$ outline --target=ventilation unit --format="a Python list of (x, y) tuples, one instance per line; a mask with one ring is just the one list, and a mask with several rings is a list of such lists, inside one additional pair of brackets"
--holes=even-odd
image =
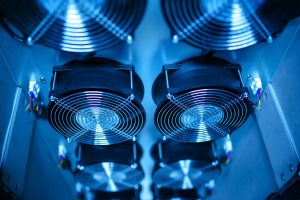
[(202, 143), (180, 143), (173, 141), (162, 141), (154, 145), (152, 149), (152, 155), (156, 163), (153, 174), (153, 181), (155, 190), (161, 191), (161, 189), (172, 191), (176, 194), (187, 193), (183, 191), (190, 191), (192, 196), (193, 190), (197, 195), (197, 190), (201, 188), (206, 187), (219, 175), (221, 163), (217, 154), (214, 144), (210, 142)]
[(144, 175), (143, 171), (139, 163), (140, 159), (142, 155), (142, 148), (134, 142), (127, 142), (120, 144), (116, 145), (104, 146), (100, 146), (82, 145), (79, 149), (79, 156), (78, 169), (76, 173), (75, 172), (76, 181), (82, 184), (86, 188), (90, 190), (95, 190), (105, 192), (114, 192), (114, 193), (128, 190), (136, 188), (137, 189), (141, 180), (143, 179)]
[(142, 81), (134, 71), (133, 66), (125, 65), (115, 61), (99, 58), (95, 58), (85, 61), (73, 61), (61, 67), (54, 67), (53, 76), (51, 83), (52, 87), (50, 93), (50, 102), (48, 106), (48, 120), (52, 127), (70, 141), (75, 140), (85, 144), (106, 145), (119, 143), (133, 138), (142, 128), (145, 122), (145, 112), (140, 102), (142, 100), (144, 91)]
[(74, 0), (70, 1), (64, 0), (33, 0), (29, 1), (9, 0), (1, 0), (0, 9), (5, 18), (5, 27), (8, 28), (7, 24), (11, 24), (22, 33), (24, 40), (31, 45), (37, 42), (41, 43), (55, 49), (73, 52), (93, 52), (103, 50), (111, 47), (123, 41), (131, 42), (134, 30), (141, 20), (145, 10), (146, 0), (120, 0), (116, 1), (104, 0), (94, 1), (96, 0)]
[(281, 32), (291, 18), (299, 14), (300, 1), (296, 0), (277, 1), (271, 0), (162, 0), (162, 6), (165, 18), (170, 28), (173, 35), (173, 41), (176, 42), (183, 40), (190, 44), (200, 48), (219, 51), (228, 50), (233, 50), (247, 47), (264, 40), (269, 42)]
[(201, 142), (213, 140), (223, 137), (231, 133), (243, 124), (250, 112), (251, 106), (248, 97), (247, 89), (243, 87), (242, 81), (240, 75), (240, 65), (230, 63), (226, 61), (215, 58), (205, 59), (198, 57), (184, 60), (171, 65), (165, 65), (162, 72), (156, 79), (153, 85), (152, 92), (153, 98), (157, 106), (155, 114), (155, 124), (164, 137), (176, 140), (182, 142)]

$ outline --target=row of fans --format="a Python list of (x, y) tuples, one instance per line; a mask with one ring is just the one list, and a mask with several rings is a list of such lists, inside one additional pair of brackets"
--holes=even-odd
[[(191, 198), (192, 199), (204, 198), (209, 195), (214, 186), (214, 180), (219, 174), (223, 165), (230, 159), (231, 151), (231, 142), (228, 136), (213, 142), (197, 143), (190, 144), (159, 140), (152, 148), (151, 154), (156, 164), (152, 173), (153, 181), (152, 189), (154, 194), (155, 199), (169, 199), (177, 197)], [(88, 196), (88, 194), (93, 194), (95, 199), (138, 199), (140, 189), (139, 184), (144, 177), (144, 173), (140, 164), (140, 160), (142, 156), (142, 148), (136, 142), (130, 141), (118, 145), (102, 146), (81, 145), (78, 149), (78, 156), (79, 160), (75, 172), (75, 176), (77, 181), (80, 186), (78, 193), (83, 196)]]
[[(164, 138), (152, 147), (152, 155), (156, 163), (153, 173), (153, 188), (154, 194), (160, 197), (183, 196), (194, 198), (207, 195), (212, 188), (213, 181), (220, 172), (222, 165), (230, 158), (231, 150), (231, 143), (227, 137), (243, 123), (251, 111), (251, 104), (248, 100), (247, 89), (243, 87), (240, 75), (240, 65), (230, 63), (218, 58), (210, 58), (194, 57), (165, 66), (153, 84), (152, 94), (157, 107), (155, 114), (155, 123)], [(48, 120), (52, 127), (70, 141), (74, 140), (79, 142), (78, 161), (75, 173), (76, 180), (83, 186), (82, 192), (94, 191), (103, 198), (110, 193), (114, 195), (133, 195), (133, 199), (138, 194), (140, 181), (145, 177), (140, 164), (142, 149), (135, 141), (136, 134), (141, 131), (145, 123), (146, 114), (141, 103), (144, 94), (142, 81), (135, 72), (133, 66), (123, 64), (112, 60), (100, 58), (93, 58), (85, 61), (73, 61), (59, 67), (54, 67), (51, 83), (50, 100), (48, 107)]]
[[(25, 41), (31, 45), (37, 42), (59, 50), (74, 52), (91, 52), (100, 51), (111, 47), (123, 41), (130, 43), (132, 42), (134, 32), (141, 20), (145, 11), (146, 5), (146, 0), (72, 0), (32, 0), (28, 1), (10, 0), (2, 0), (0, 6), (0, 14), (2, 14), (4, 19), (4, 26), (9, 29), (12, 35), (16, 38)], [(300, 4), (298, 0), (277, 1), (269, 0), (257, 0), (253, 1), (245, 0), (161, 0), (161, 5), (166, 21), (171, 29), (172, 37), (174, 42), (185, 41), (194, 46), (211, 50), (234, 50), (250, 46), (264, 40), (269, 42), (280, 33), (289, 20), (298, 15), (300, 11), (298, 9)]]
[[(85, 61), (75, 61), (68, 63), (61, 67), (55, 67), (51, 84), (50, 101), (48, 108), (48, 120), (52, 127), (70, 141), (75, 140), (85, 144), (100, 145), (107, 145), (120, 143), (133, 138), (144, 127), (146, 115), (141, 102), (144, 94), (143, 83), (134, 70), (133, 66), (124, 65), (116, 61), (99, 58), (93, 58)], [(251, 104), (248, 99), (247, 89), (243, 87), (240, 75), (240, 66), (217, 58), (204, 59), (199, 57), (195, 57), (169, 65), (164, 66), (162, 73), (158, 76), (153, 85), (152, 95), (157, 107), (155, 114), (155, 124), (165, 139), (172, 139), (182, 142), (202, 142), (214, 140), (230, 134), (235, 130), (245, 121), (251, 110)]]

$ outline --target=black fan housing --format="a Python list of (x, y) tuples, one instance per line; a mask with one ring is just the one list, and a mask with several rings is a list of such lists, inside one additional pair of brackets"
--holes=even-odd
[(193, 190), (202, 187), (210, 181), (215, 179), (219, 175), (220, 171), (220, 165), (218, 156), (214, 148), (215, 148), (214, 144), (210, 142), (200, 143), (181, 143), (173, 141), (162, 141), (154, 145), (152, 149), (152, 155), (156, 163), (153, 173), (153, 183), (156, 188), (165, 188), (178, 191), (185, 190)]
[(76, 0), (72, 1), (58, 0), (31, 0), (27, 1), (9, 0), (2, 0), (0, 6), (0, 10), (7, 21), (15, 26), (22, 33), (29, 44), (37, 42), (41, 43), (55, 49), (72, 52), (95, 52), (109, 48), (123, 41), (131, 42), (134, 31), (141, 20), (145, 10), (146, 4), (146, 0)]
[(182, 142), (201, 142), (213, 140), (223, 137), (237, 129), (247, 118), (251, 110), (251, 105), (247, 97), (247, 89), (243, 87), (239, 72), (241, 68), (240, 65), (230, 63), (226, 61), (216, 58), (205, 59), (200, 57), (194, 57), (169, 65), (164, 66), (163, 71), (156, 79), (153, 85), (152, 91), (152, 95), (157, 107), (155, 114), (155, 123), (160, 132), (167, 138), (173, 139)]
[(75, 140), (87, 144), (101, 145), (116, 144), (131, 139), (143, 128), (145, 121), (145, 112), (141, 104), (144, 91), (142, 81), (134, 71), (132, 66), (122, 64), (118, 62), (101, 58), (94, 58), (89, 60), (71, 62), (61, 67), (54, 67), (53, 76), (51, 83), (52, 87), (50, 93), (50, 102), (48, 106), (48, 121), (53, 128), (69, 140)]
[(81, 145), (78, 152), (79, 158), (78, 165), (78, 169), (75, 174), (76, 180), (84, 186), (92, 190), (103, 192), (113, 192), (117, 195), (119, 191), (120, 192), (130, 192), (127, 190), (137, 189), (141, 180), (143, 179), (144, 175), (143, 171), (139, 163), (142, 155), (142, 148), (136, 143), (131, 141), (115, 145), (103, 146)]

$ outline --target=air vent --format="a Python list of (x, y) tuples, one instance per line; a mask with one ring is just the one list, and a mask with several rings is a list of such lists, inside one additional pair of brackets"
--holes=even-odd
[(48, 106), (48, 120), (52, 127), (70, 141), (75, 140), (85, 144), (106, 145), (119, 143), (133, 138), (142, 128), (145, 122), (145, 112), (140, 102), (142, 100), (144, 91), (142, 82), (134, 70), (133, 66), (125, 65), (115, 61), (99, 58), (95, 58), (85, 61), (74, 61), (61, 67), (54, 67), (52, 82), (52, 88), (50, 92), (50, 102)]
[(212, 50), (234, 50), (244, 48), (255, 44), (261, 41), (266, 41), (271, 42), (276, 35), (283, 30), (289, 20), (299, 14), (299, 9), (300, 4), (298, 0), (277, 1), (267, 0), (258, 1), (242, 0), (162, 0), (162, 6), (165, 18), (171, 29), (173, 36), (173, 41), (176, 42), (183, 40), (190, 44), (200, 48)]
[(70, 1), (60, 0), (55, 1), (51, 0), (22, 1), (16, 0), (2, 0), (0, 6), (0, 8), (7, 21), (14, 25), (19, 31), (23, 33), (28, 44), (33, 44), (37, 42), (41, 43), (55, 49), (73, 52), (93, 52), (103, 50), (111, 47), (123, 41), (129, 42), (132, 40), (133, 32), (141, 20), (145, 10), (146, 0), (120, 0), (116, 1), (104, 0), (95, 1), (77, 0)]
[(95, 190), (105, 192), (116, 192), (125, 191), (131, 189), (138, 188), (140, 182), (143, 178), (144, 174), (139, 162), (142, 155), (142, 149), (137, 143), (133, 142), (128, 142), (116, 145), (104, 146), (100, 146), (82, 145), (79, 149), (79, 155), (78, 170), (75, 176), (77, 181), (83, 185), (91, 190)]
[(152, 152), (153, 157), (156, 162), (156, 164), (153, 175), (153, 182), (156, 188), (166, 188), (176, 190), (190, 190), (199, 188), (204, 186), (208, 183), (213, 180), (219, 175), (220, 171), (218, 158), (214, 151), (213, 143), (208, 142), (206, 143), (180, 143), (172, 141), (167, 141), (163, 142), (159, 142), (153, 147)]
[(155, 114), (155, 124), (164, 137), (176, 140), (182, 142), (203, 142), (217, 139), (230, 134), (240, 126), (241, 126), (250, 113), (251, 107), (247, 97), (248, 96), (247, 89), (243, 87), (240, 77), (240, 66), (217, 58), (204, 59), (199, 57), (187, 59), (170, 65), (164, 66), (163, 71), (157, 78), (153, 85), (152, 92), (153, 98), (157, 106)]

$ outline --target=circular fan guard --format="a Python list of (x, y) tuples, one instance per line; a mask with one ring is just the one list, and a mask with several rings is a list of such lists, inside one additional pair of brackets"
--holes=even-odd
[(288, 21), (287, 16), (287, 10), (293, 10), (297, 7), (289, 6), (292, 8), (287, 7), (288, 2), (281, 1), (277, 2), (264, 0), (264, 1), (230, 0), (162, 0), (162, 5), (165, 17), (174, 34), (173, 39), (174, 43), (180, 40), (183, 40), (197, 47), (212, 50), (233, 50), (247, 47), (255, 44), (263, 40), (271, 41), (275, 34), (282, 30)]
[(208, 182), (216, 177), (219, 173), (218, 169), (212, 165), (206, 162), (198, 160), (179, 160), (181, 161), (174, 162), (166, 165), (160, 168), (154, 173), (153, 180), (157, 187), (160, 187), (176, 189), (184, 189), (182, 190), (198, 188), (202, 186)]
[(157, 109), (155, 115), (155, 121), (157, 126), (161, 133), (162, 133), (168, 138), (183, 142), (203, 142), (217, 139), (225, 136), (233, 131), (241, 125), (246, 119), (249, 113), (248, 108), (243, 95), (228, 89), (216, 88), (207, 88), (203, 89), (198, 89), (186, 92), (176, 95), (162, 103)]
[(79, 171), (76, 175), (77, 180), (84, 185), (92, 189), (104, 191), (109, 192), (113, 192), (122, 191), (128, 189), (133, 188), (138, 185), (144, 176), (143, 172), (138, 168), (128, 165), (119, 163), (111, 162), (104, 162), (95, 164), (84, 167), (84, 169)]
[(98, 0), (90, 0), (86, 1), (76, 0), (62, 0), (58, 1), (50, 0), (31, 0), (27, 1), (9, 0), (3, 0), (0, 6), (1, 11), (8, 21), (18, 28), (27, 38), (27, 42), (31, 44), (39, 42), (53, 48), (65, 51), (76, 52), (93, 52), (103, 50), (111, 47), (123, 41), (128, 41), (132, 40), (132, 34), (142, 18), (145, 8), (146, 0), (126, 0), (120, 1)]
[(120, 96), (111, 92), (107, 92), (96, 90), (87, 90), (83, 91), (72, 92), (71, 94), (66, 94), (58, 98), (52, 99), (48, 108), (48, 121), (57, 131), (70, 140), (76, 140), (82, 143), (98, 145), (106, 145), (120, 143), (129, 139), (132, 139), (143, 127), (145, 119), (145, 113), (141, 104), (134, 100)]

